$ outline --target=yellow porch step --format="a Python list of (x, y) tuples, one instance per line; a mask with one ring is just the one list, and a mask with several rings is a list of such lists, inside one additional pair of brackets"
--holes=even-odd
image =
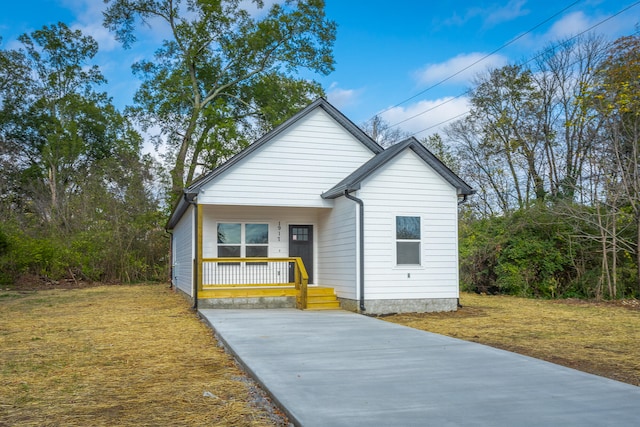
[(209, 298), (213, 299), (220, 298), (249, 298), (272, 297), (296, 297), (296, 289), (292, 287), (270, 287), (272, 288), (262, 287), (259, 288), (253, 287), (242, 288), (234, 287), (232, 288), (206, 288), (199, 292), (198, 293), (198, 298), (205, 299)]
[(334, 289), (326, 287), (309, 287), (307, 294), (307, 310), (331, 310), (340, 309), (340, 304), (336, 297)]

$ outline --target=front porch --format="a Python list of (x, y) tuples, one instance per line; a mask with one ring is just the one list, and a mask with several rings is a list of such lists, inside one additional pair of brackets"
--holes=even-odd
[(302, 259), (298, 257), (276, 258), (264, 258), (260, 257), (242, 258), (203, 258), (198, 262), (197, 281), (197, 293), (200, 307), (209, 308), (297, 308), (303, 310), (327, 310), (340, 308), (334, 289), (308, 284), (309, 277)]

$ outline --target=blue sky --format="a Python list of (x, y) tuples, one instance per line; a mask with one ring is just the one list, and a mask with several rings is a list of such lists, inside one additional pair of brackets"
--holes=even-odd
[[(439, 129), (435, 125), (465, 112), (468, 108), (466, 98), (460, 95), (469, 87), (473, 75), (488, 68), (526, 60), (553, 42), (570, 37), (604, 21), (593, 30), (611, 40), (623, 35), (629, 35), (640, 29), (640, 1), (628, 0), (504, 0), (500, 1), (452, 0), (431, 1), (327, 0), (326, 8), (327, 16), (339, 25), (334, 51), (336, 62), (335, 72), (326, 77), (314, 76), (325, 88), (329, 100), (358, 125), (380, 112), (387, 123), (394, 124), (416, 115), (399, 126), (421, 138)], [(3, 39), (1, 48), (18, 48), (15, 40), (18, 35), (61, 21), (94, 37), (100, 44), (101, 52), (97, 60), (109, 82), (107, 90), (119, 108), (130, 103), (139, 81), (131, 75), (130, 64), (142, 58), (150, 58), (166, 31), (158, 27), (148, 28), (133, 49), (125, 51), (101, 25), (101, 13), (105, 6), (102, 0), (24, 0), (5, 2), (0, 19), (0, 35)], [(516, 41), (465, 71), (461, 70), (518, 37)], [(628, 10), (611, 19), (605, 20), (630, 5)], [(432, 85), (450, 77), (446, 82), (429, 89)]]

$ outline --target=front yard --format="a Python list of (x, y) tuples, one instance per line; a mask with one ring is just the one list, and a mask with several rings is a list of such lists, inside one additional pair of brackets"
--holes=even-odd
[(640, 301), (636, 300), (609, 302), (587, 302), (579, 300), (538, 300), (504, 296), (485, 296), (467, 293), (461, 295), (462, 308), (453, 313), (412, 314), (389, 316), (385, 320), (424, 330), (484, 344), (545, 360), (562, 365), (640, 386)]
[[(153, 425), (224, 426), (269, 426), (286, 425), (286, 420), (258, 388), (236, 365), (233, 359), (220, 347), (209, 329), (198, 319), (185, 300), (163, 285), (113, 285), (68, 290), (0, 291), (0, 426), (130, 426)], [(462, 294), (463, 309), (452, 313), (389, 315), (384, 320), (510, 350), (640, 386), (640, 304), (636, 301), (612, 303), (589, 303), (578, 301), (543, 301), (509, 297)]]
[(146, 425), (231, 426), (274, 426), (283, 422), (260, 391), (235, 364), (233, 360), (217, 343), (210, 330), (198, 319), (185, 300), (162, 285), (117, 286), (113, 285), (69, 290), (42, 290), (35, 292), (0, 291), (0, 426), (142, 426)]

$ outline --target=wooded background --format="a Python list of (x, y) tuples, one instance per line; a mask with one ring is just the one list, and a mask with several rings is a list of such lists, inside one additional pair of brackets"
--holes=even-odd
[[(319, 83), (299, 77), (299, 70), (328, 75), (334, 68), (333, 49), (336, 25), (325, 16), (323, 1), (309, 0), (271, 6), (263, 18), (253, 18), (234, 1), (188, 3), (188, 9), (176, 1), (110, 0), (103, 24), (127, 47), (136, 42), (136, 33), (144, 22), (162, 22), (170, 28), (169, 36), (157, 49), (154, 60), (131, 64), (135, 76), (142, 82), (132, 105), (119, 112), (101, 86), (105, 79), (93, 61), (99, 46), (91, 37), (60, 23), (21, 36), (21, 48), (0, 51), (0, 286), (11, 286), (24, 273), (46, 278), (119, 282), (167, 280), (169, 237), (163, 226), (183, 187), (201, 174), (214, 168), (324, 93)], [(630, 298), (640, 296), (640, 157), (638, 135), (640, 128), (640, 39), (637, 33), (611, 41), (592, 33), (542, 46), (527, 62), (506, 65), (477, 76), (467, 94), (472, 108), (467, 115), (421, 141), (478, 192), (460, 207), (461, 284), (465, 290), (542, 297)], [(400, 141), (408, 134), (376, 117), (361, 127), (384, 147)], [(164, 147), (161, 160), (141, 153), (146, 138)]]

